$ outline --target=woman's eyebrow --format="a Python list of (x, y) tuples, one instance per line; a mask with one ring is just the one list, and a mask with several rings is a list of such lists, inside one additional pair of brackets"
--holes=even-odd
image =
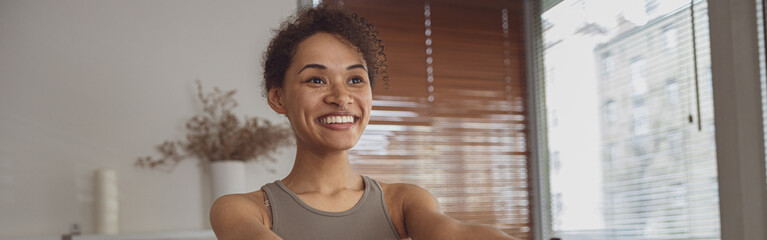
[(322, 70), (328, 69), (327, 68), (327, 67), (323, 65), (319, 64), (307, 64), (298, 71), (298, 73), (301, 73), (304, 69), (311, 68), (316, 68)]
[(364, 65), (360, 64), (357, 64), (349, 66), (345, 69), (350, 70), (357, 68), (364, 69), (362, 70), (367, 71)]
[[(298, 71), (298, 73), (300, 73), (304, 70), (308, 68), (314, 68), (318, 69), (323, 70), (327, 69), (327, 67), (323, 65), (319, 64), (307, 64)], [(355, 64), (347, 67), (346, 69), (349, 70), (357, 69), (357, 68), (367, 71), (367, 70), (363, 64)]]

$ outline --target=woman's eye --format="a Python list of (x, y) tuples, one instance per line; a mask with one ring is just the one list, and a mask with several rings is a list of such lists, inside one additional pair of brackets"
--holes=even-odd
[(360, 77), (354, 77), (349, 80), (349, 83), (355, 84), (362, 83), (364, 80)]
[(312, 78), (306, 81), (308, 83), (319, 84), (323, 84), (323, 80), (319, 78), (315, 77), (313, 78)]

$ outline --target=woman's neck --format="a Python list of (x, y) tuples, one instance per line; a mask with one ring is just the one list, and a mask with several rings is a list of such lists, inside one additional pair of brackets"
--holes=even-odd
[(310, 192), (326, 194), (330, 194), (344, 190), (359, 190), (365, 188), (360, 176), (352, 171), (346, 150), (336, 151), (313, 151), (303, 146), (305, 145), (297, 142), (297, 150), (294, 165), (289, 175), (281, 181), (294, 192), (299, 193), (306, 193)]

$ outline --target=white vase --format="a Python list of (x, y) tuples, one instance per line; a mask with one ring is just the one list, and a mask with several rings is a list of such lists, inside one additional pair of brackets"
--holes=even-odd
[(223, 161), (215, 161), (211, 162), (211, 179), (212, 195), (214, 200), (224, 195), (228, 194), (245, 192), (245, 165), (244, 161), (230, 160)]
[(119, 234), (119, 205), (118, 184), (118, 180), (116, 171), (112, 169), (98, 169), (95, 174), (96, 178), (95, 185), (95, 233), (100, 234)]

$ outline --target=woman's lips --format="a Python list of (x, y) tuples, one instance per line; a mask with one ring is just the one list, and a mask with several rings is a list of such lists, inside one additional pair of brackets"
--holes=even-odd
[(320, 123), (321, 126), (334, 130), (345, 130), (350, 129), (356, 125), (356, 120), (355, 122), (349, 123), (334, 123), (330, 124), (324, 123)]

